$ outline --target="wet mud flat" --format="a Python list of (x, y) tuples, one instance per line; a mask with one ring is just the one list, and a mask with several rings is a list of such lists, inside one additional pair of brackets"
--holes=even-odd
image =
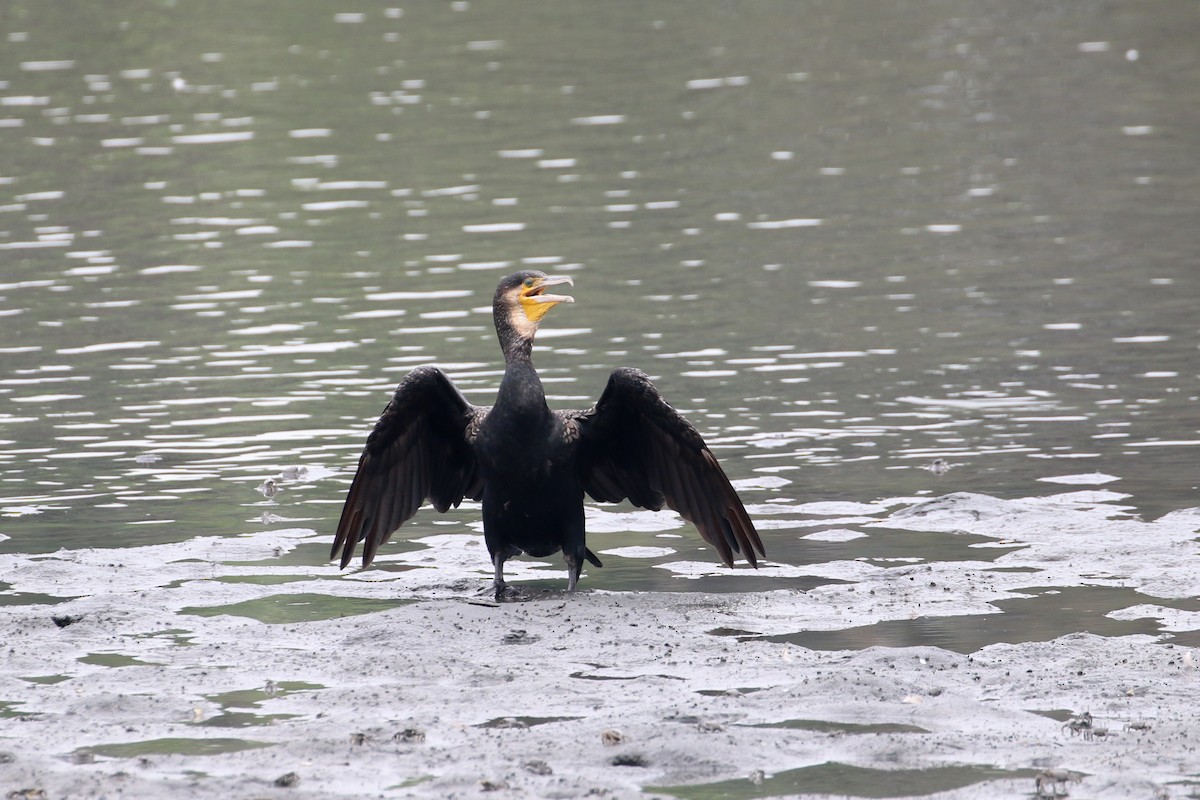
[[(495, 604), (477, 590), (485, 583), (468, 536), (428, 542), (426, 549), (392, 556), (391, 567), (344, 578), (329, 568), (277, 562), (326, 540), (302, 529), (122, 550), (77, 550), (39, 556), (4, 555), (0, 571), (7, 598), (25, 601), (0, 608), (0, 791), (43, 790), (46, 797), (730, 797), (852, 796), (1033, 797), (1037, 774), (1056, 769), (1043, 791), (1079, 797), (1186, 797), (1200, 792), (1200, 730), (1194, 723), (1200, 684), (1194, 655), (1197, 514), (1189, 510), (1148, 522), (1125, 516), (1103, 492), (1027, 502), (964, 495), (907, 505), (849, 523), (875, 537), (905, 528), (982, 537), (981, 559), (879, 567), (854, 561), (809, 566), (843, 580), (812, 589), (751, 592), (534, 592), (529, 602)], [(1097, 616), (1118, 626), (1102, 634), (1038, 628), (964, 652), (933, 644), (921, 621), (1003, 619), (1005, 604), (1046, 595), (1045, 585), (1111, 591)]]

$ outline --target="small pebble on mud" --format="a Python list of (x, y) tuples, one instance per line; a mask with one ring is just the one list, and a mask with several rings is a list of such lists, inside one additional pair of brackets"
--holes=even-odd
[(619, 731), (615, 729), (607, 729), (601, 733), (601, 741), (606, 746), (615, 746), (625, 741), (624, 735)]
[(300, 784), (300, 778), (298, 774), (294, 772), (289, 772), (280, 776), (273, 781), (274, 785), (281, 788), (290, 788)]

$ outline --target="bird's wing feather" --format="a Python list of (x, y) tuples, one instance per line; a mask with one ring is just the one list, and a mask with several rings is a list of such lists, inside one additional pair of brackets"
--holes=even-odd
[(735, 552), (741, 554), (752, 566), (757, 566), (756, 554), (765, 556), (763, 544), (736, 491), (695, 427), (664, 400), (646, 374), (636, 369), (616, 369), (596, 405), (589, 410), (562, 413), (568, 435), (577, 437), (580, 477), (584, 490), (598, 502), (615, 502), (628, 498), (634, 505), (659, 511), (665, 504), (695, 525), (703, 539), (714, 546), (725, 565), (732, 565)]
[(473, 448), (474, 436), (490, 408), (471, 405), (447, 376), (437, 367), (417, 367), (402, 380), (366, 442), (344, 504), (330, 556), (339, 559), (343, 568), (350, 562), (358, 541), (364, 541), (363, 567), (370, 565), (379, 546), (428, 499), (440, 512), (459, 505), (464, 497), (480, 499), (483, 487)]

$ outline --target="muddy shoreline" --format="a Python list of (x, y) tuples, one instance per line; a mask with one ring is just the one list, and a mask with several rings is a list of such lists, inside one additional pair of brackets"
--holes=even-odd
[[(1024, 502), (960, 495), (903, 507), (860, 527), (974, 533), (1008, 546), (999, 559), (874, 567), (856, 562), (816, 565), (849, 580), (802, 592), (543, 592), (528, 602), (495, 605), (477, 591), (487, 582), (477, 564), (456, 566), (453, 550), (472, 551), (462, 540), (431, 542), (439, 568), (368, 571), (351, 580), (321, 567), (270, 566), (280, 553), (321, 540), (303, 529), (124, 550), (61, 551), (49, 556), (4, 556), (0, 578), (13, 593), (75, 599), (0, 607), (5, 654), (0, 677), (0, 791), (43, 790), (47, 797), (563, 797), (1030, 796), (1038, 771), (1058, 767), (1076, 776), (1060, 788), (1078, 797), (1188, 796), (1200, 786), (1194, 707), (1200, 689), (1195, 654), (1170, 636), (1196, 627), (1187, 589), (1195, 586), (1196, 514), (1190, 510), (1147, 523), (1114, 512), (1113, 500), (1092, 491)], [(1150, 592), (1164, 603), (1113, 610), (1105, 618), (1150, 621), (1149, 632), (1110, 636), (1073, 632), (1033, 641), (996, 642), (965, 654), (934, 645), (872, 645), (872, 623), (985, 617), (1029, 586), (1090, 584)], [(853, 628), (865, 634), (853, 648), (803, 647), (788, 637)], [(1085, 710), (1107, 735), (1085, 736), (1063, 725)], [(420, 550), (394, 559), (429, 558)], [(1072, 546), (1094, 553), (1085, 562)]]

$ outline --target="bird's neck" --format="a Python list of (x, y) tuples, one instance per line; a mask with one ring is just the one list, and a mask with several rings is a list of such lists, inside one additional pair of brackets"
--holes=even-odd
[(524, 417), (537, 416), (549, 416), (549, 411), (545, 398), (543, 387), (532, 362), (533, 339), (536, 332), (536, 324), (513, 311), (497, 305), (494, 309), (494, 320), (499, 341), (506, 363), (505, 374), (498, 394), (497, 405), (507, 407), (511, 413)]
[(493, 319), (498, 339), (507, 365), (519, 361), (530, 362), (534, 338), (538, 324), (526, 318), (522, 312), (505, 306), (498, 301), (493, 305)]
[(520, 363), (529, 364), (532, 369), (532, 350), (533, 340), (515, 336), (505, 339), (501, 338), (501, 344), (505, 360), (507, 366)]
[(506, 369), (498, 392), (497, 406), (503, 406), (517, 413), (540, 416), (550, 414), (541, 382), (527, 352), (524, 358), (506, 358)]

